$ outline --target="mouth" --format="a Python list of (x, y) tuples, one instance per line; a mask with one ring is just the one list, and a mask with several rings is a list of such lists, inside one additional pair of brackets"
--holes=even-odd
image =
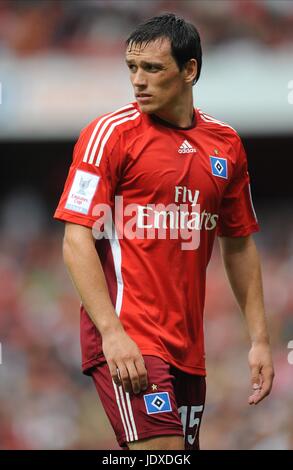
[(153, 96), (145, 93), (138, 93), (136, 94), (135, 95), (136, 99), (138, 100), (136, 101), (144, 102), (149, 101), (152, 97)]

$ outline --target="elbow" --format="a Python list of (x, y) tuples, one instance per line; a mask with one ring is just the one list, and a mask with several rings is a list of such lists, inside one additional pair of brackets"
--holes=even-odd
[(80, 258), (84, 258), (88, 253), (92, 254), (95, 253), (94, 241), (91, 233), (91, 229), (85, 227), (69, 224), (66, 227), (62, 247), (64, 264), (68, 267), (73, 263), (76, 257)]
[(74, 252), (74, 247), (72, 241), (68, 239), (69, 238), (65, 235), (63, 239), (62, 249), (63, 259), (64, 262), (67, 267), (69, 266)]
[(74, 254), (77, 252), (79, 244), (78, 235), (79, 234), (76, 234), (74, 230), (70, 230), (66, 227), (63, 240), (62, 249), (63, 258), (64, 262), (67, 267), (71, 264), (71, 260), (74, 258)]

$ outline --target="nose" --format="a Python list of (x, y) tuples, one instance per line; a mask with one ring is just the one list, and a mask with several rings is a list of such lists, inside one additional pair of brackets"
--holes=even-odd
[(143, 70), (139, 69), (137, 69), (137, 71), (133, 74), (132, 78), (132, 82), (135, 87), (142, 88), (146, 87), (147, 84), (145, 74)]

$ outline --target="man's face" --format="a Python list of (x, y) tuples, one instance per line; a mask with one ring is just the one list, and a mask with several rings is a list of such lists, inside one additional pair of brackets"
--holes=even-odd
[(170, 41), (166, 38), (161, 38), (146, 45), (138, 45), (134, 44), (128, 47), (126, 54), (126, 61), (130, 71), (130, 77), (136, 99), (142, 112), (149, 113), (154, 113), (172, 108), (178, 101), (184, 88), (184, 72), (179, 70), (177, 63), (171, 54), (171, 48)]

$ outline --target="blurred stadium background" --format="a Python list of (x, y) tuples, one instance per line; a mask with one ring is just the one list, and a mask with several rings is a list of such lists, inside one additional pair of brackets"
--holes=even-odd
[(256, 237), (262, 258), (266, 304), (270, 327), (276, 372), (275, 384), (271, 397), (256, 407), (249, 407), (246, 402), (250, 389), (247, 355), (249, 343), (242, 319), (226, 281), (217, 246), (209, 269), (205, 323), (208, 376), (208, 393), (201, 438), (202, 449), (293, 449), (293, 362), (290, 358), (289, 341), (293, 340), (293, 232), (292, 201), (293, 95), (293, 1), (220, 1), (143, 1), (113, 0), (87, 1), (10, 1), (0, 0), (0, 141), (2, 172), (0, 210), (1, 228), (0, 281), (0, 339), (2, 346), (2, 364), (0, 368), (0, 449), (116, 449), (117, 445), (92, 383), (80, 371), (79, 326), (79, 302), (65, 271), (61, 255), (63, 226), (51, 218), (63, 187), (74, 143), (80, 130), (92, 119), (132, 100), (127, 71), (123, 63), (124, 41), (129, 32), (144, 19), (164, 11), (176, 12), (197, 25), (202, 37), (204, 57), (202, 77), (195, 89), (195, 103), (207, 112), (237, 128), (247, 149), (255, 204), (262, 230)]

